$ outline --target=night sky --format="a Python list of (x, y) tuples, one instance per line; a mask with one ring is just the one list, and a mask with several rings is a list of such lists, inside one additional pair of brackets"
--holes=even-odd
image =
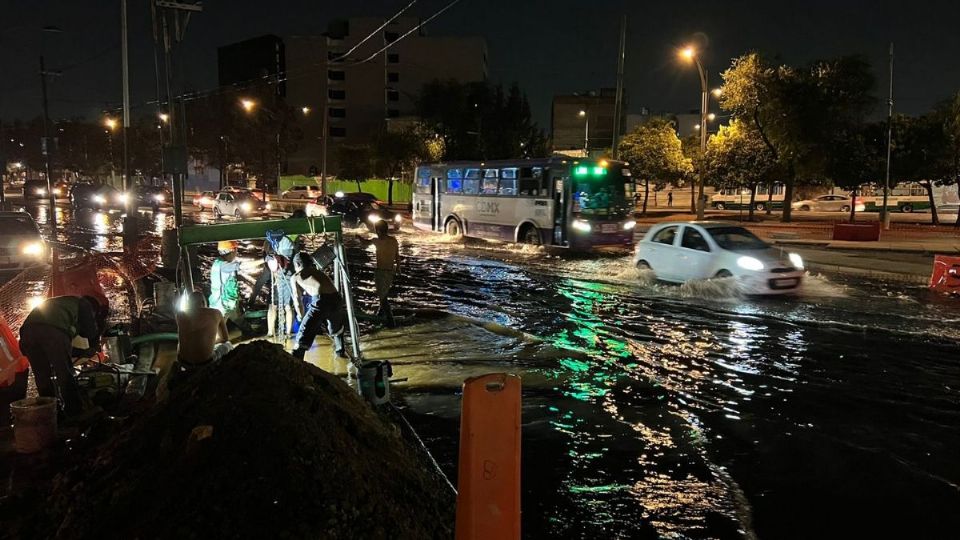
[[(517, 80), (529, 95), (536, 119), (547, 129), (552, 95), (614, 85), (620, 15), (628, 15), (626, 82), (630, 112), (646, 107), (655, 111), (685, 111), (699, 107), (698, 82), (695, 70), (677, 61), (675, 48), (695, 38), (705, 45), (703, 59), (715, 82), (733, 57), (752, 49), (778, 56), (787, 63), (802, 63), (816, 58), (859, 53), (868, 56), (877, 75), (878, 115), (886, 95), (888, 42), (896, 42), (895, 98), (897, 111), (918, 114), (960, 88), (960, 2), (938, 1), (923, 2), (809, 1), (792, 5), (774, 0), (764, 2), (604, 1), (463, 0), (426, 28), (433, 35), (480, 35), (488, 41), (490, 79), (506, 83)], [(3, 0), (0, 16), (0, 119), (27, 118), (40, 115), (38, 56), (44, 50), (49, 68), (65, 71), (51, 86), (51, 115), (97, 117), (103, 109), (120, 101), (119, 2), (115, 0)], [(206, 90), (216, 87), (216, 46), (263, 34), (320, 34), (330, 19), (352, 16), (390, 16), (408, 0), (366, 1), (283, 0), (270, 2), (206, 0), (203, 12), (191, 20), (184, 47), (188, 54), (184, 69), (189, 88)], [(129, 0), (133, 104), (141, 106), (155, 94), (148, 0)], [(445, 0), (422, 0), (409, 12), (426, 17), (446, 4)], [(61, 34), (40, 33), (39, 28), (52, 24), (64, 30)]]

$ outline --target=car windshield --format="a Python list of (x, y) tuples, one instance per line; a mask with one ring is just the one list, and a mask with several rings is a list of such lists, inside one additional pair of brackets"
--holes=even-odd
[(38, 234), (38, 230), (34, 221), (27, 216), (5, 217), (0, 218), (0, 229), (3, 235), (34, 235)]
[(721, 248), (731, 251), (756, 250), (766, 249), (770, 246), (745, 228), (739, 227), (717, 227), (707, 229), (714, 240)]

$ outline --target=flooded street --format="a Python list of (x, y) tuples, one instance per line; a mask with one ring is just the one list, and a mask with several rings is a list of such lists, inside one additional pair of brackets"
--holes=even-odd
[[(960, 529), (960, 353), (960, 304), (928, 293), (926, 289), (828, 276), (810, 276), (800, 297), (773, 299), (746, 298), (723, 281), (682, 287), (659, 284), (633, 268), (629, 255), (550, 254), (539, 249), (461, 241), (406, 231), (399, 235), (405, 264), (394, 290), (400, 328), (365, 332), (363, 346), (367, 359), (389, 359), (394, 364), (398, 401), (449, 477), (455, 482), (461, 383), (467, 377), (502, 370), (523, 377), (523, 533), (528, 538), (839, 538), (866, 537), (949, 538)], [(116, 219), (95, 214), (73, 217), (64, 209), (62, 242), (101, 252), (121, 251)], [(362, 309), (373, 312), (372, 249), (352, 232), (346, 236), (352, 277)], [(142, 226), (157, 233), (171, 224), (171, 214), (145, 212)], [(42, 208), (34, 213), (42, 225), (47, 218)]]
[[(723, 282), (684, 288), (658, 284), (632, 269), (629, 256), (560, 257), (513, 246), (448, 242), (433, 236), (405, 235), (405, 274), (399, 285), (399, 306), (413, 312), (432, 311), (426, 322), (377, 334), (365, 342), (368, 357), (393, 359), (397, 377), (410, 377), (400, 391), (412, 420), (454, 479), (460, 383), (464, 377), (501, 369), (523, 375), (523, 529), (528, 537), (631, 538), (678, 538), (953, 537), (960, 523), (960, 469), (955, 458), (960, 442), (960, 307), (920, 289), (811, 276), (800, 298), (745, 299)], [(370, 253), (354, 248), (350, 262), (362, 262)], [(363, 287), (371, 288), (369, 273), (354, 271)]]

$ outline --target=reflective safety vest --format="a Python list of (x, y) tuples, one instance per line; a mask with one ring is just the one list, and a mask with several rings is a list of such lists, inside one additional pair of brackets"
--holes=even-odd
[(239, 293), (237, 275), (240, 266), (238, 262), (228, 262), (218, 258), (212, 264), (210, 273), (211, 293), (208, 301), (209, 307), (218, 309), (225, 314), (235, 309), (239, 299)]

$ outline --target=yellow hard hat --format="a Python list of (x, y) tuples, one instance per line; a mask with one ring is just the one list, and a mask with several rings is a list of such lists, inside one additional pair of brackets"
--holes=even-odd
[(236, 241), (231, 240), (219, 241), (217, 245), (219, 253), (228, 253), (236, 250), (238, 245)]

